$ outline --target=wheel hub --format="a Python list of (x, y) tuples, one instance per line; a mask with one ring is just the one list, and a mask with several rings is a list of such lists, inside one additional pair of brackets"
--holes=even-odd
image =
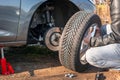
[(59, 41), (61, 34), (59, 33), (53, 33), (50, 38), (50, 41), (53, 46), (58, 46), (59, 45)]
[(61, 31), (59, 27), (53, 27), (49, 29), (46, 33), (45, 38), (44, 36), (46, 46), (51, 50), (56, 51), (58, 51), (59, 47), (59, 40), (61, 36)]

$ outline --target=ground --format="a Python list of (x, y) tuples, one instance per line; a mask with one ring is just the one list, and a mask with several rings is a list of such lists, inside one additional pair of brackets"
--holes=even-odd
[[(15, 73), (10, 75), (0, 75), (0, 80), (95, 80), (96, 73), (97, 73), (99, 69), (98, 68), (90, 67), (89, 69), (82, 73), (80, 73), (69, 70), (62, 66), (61, 65), (58, 58), (57, 52), (53, 54), (56, 54), (54, 55), (49, 54), (51, 55), (34, 54), (34, 55), (30, 53), (31, 54), (13, 54), (11, 53), (10, 55), (6, 55), (7, 57), (7, 61), (9, 61), (12, 65), (15, 71)], [(118, 72), (108, 71), (105, 71), (101, 72), (103, 75), (102, 79), (99, 80), (120, 80), (120, 73)], [(72, 78), (65, 77), (65, 74), (69, 74), (67, 73), (72, 73), (76, 76)]]

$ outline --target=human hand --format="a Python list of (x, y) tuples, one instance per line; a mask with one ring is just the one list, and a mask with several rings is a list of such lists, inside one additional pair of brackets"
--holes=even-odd
[[(84, 38), (84, 42), (85, 44), (89, 44), (90, 43), (90, 39), (92, 36), (91, 35), (93, 31), (94, 28), (92, 27), (91, 26), (88, 32), (88, 35)], [(98, 27), (96, 27), (95, 34), (94, 36), (98, 37), (99, 35), (100, 37), (100, 28)]]
[(93, 27), (90, 27), (88, 31), (88, 35), (84, 38), (84, 42), (85, 44), (89, 44), (91, 36), (92, 30), (93, 32)]

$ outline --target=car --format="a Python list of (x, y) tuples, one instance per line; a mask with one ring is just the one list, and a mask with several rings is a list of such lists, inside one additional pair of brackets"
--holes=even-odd
[(53, 51), (59, 51), (60, 47), (59, 46), (62, 33), (68, 20), (76, 13), (80, 11), (85, 11), (89, 13), (93, 13), (95, 10), (95, 5), (92, 3), (95, 1), (91, 0), (6, 0), (0, 0), (0, 46), (5, 47), (18, 46), (39, 44), (40, 45), (44, 45)]

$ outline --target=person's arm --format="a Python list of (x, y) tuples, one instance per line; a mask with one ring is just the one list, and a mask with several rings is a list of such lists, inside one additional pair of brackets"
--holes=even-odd
[[(114, 24), (112, 24), (112, 29), (113, 28), (112, 31), (110, 28), (111, 26), (106, 26), (107, 29), (105, 30), (106, 34), (105, 32), (105, 34), (102, 34), (102, 32), (104, 32), (102, 29), (103, 29), (105, 28), (101, 28), (101, 30), (97, 27), (96, 32), (96, 33), (95, 37), (91, 37), (91, 34), (93, 30), (92, 31), (92, 27), (89, 31), (88, 34), (84, 39), (84, 42), (90, 46), (91, 47), (95, 47), (102, 46), (115, 43), (120, 43), (120, 27), (118, 25)], [(113, 23), (115, 22), (117, 21), (113, 21)], [(119, 24), (120, 26), (120, 22), (119, 20)], [(113, 27), (114, 25), (116, 27)], [(102, 27), (104, 27), (103, 25)], [(108, 31), (106, 32), (106, 31), (106, 30)], [(101, 35), (99, 34), (101, 33)]]
[(103, 46), (108, 44), (119, 43), (120, 43), (120, 0), (109, 0), (111, 1), (110, 8), (111, 19), (112, 23), (111, 22), (112, 33), (109, 34), (104, 36), (95, 37), (91, 38), (89, 43), (91, 47), (96, 46)]

